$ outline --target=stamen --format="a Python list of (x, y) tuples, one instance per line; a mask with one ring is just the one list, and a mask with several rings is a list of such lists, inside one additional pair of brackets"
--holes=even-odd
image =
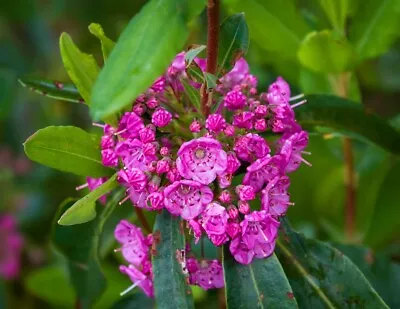
[(134, 289), (141, 281), (139, 281), (135, 283), (122, 292), (121, 291), (120, 296), (124, 296), (125, 295)]
[(292, 110), (293, 109), (297, 107), (306, 103), (307, 101), (308, 100), (303, 100), (299, 102), (292, 105), (291, 106)]
[(105, 126), (105, 125), (93, 122), (92, 125), (97, 127), (104, 128)]
[(301, 161), (307, 165), (311, 167), (312, 165), (312, 164), (303, 158), (301, 158)]
[(304, 94), (300, 94), (295, 96), (294, 96), (289, 99), (290, 103), (292, 101), (294, 101), (303, 97), (304, 97)]
[(125, 202), (130, 198), (128, 194), (124, 199), (119, 202), (118, 204), (121, 205)]
[(83, 184), (79, 186), (78, 186), (75, 188), (77, 192), (78, 191), (81, 190), (87, 187), (88, 187), (88, 183), (84, 183), (86, 184)]
[(114, 252), (118, 252), (122, 251), (123, 247), (118, 248), (114, 249)]
[(127, 131), (129, 129), (126, 128), (124, 129), (119, 131), (115, 133), (114, 134), (114, 135), (118, 135)]
[(301, 151), (301, 153), (306, 155), (310, 155), (313, 153), (306, 151)]
[(257, 227), (258, 230), (266, 241), (268, 242), (270, 240), (268, 238), (262, 230), (258, 224)]

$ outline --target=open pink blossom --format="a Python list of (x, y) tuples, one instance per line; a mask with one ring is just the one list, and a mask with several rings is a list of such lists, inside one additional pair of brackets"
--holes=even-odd
[(133, 265), (129, 265), (128, 267), (121, 264), (120, 269), (121, 273), (122, 273), (128, 276), (134, 285), (140, 287), (143, 292), (149, 297), (154, 297), (154, 293), (153, 282), (151, 274), (145, 274), (139, 270)]
[(202, 217), (200, 221), (203, 228), (214, 245), (219, 246), (226, 242), (228, 238), (226, 234), (226, 228), (228, 220), (228, 214), (225, 208), (219, 204), (214, 202), (209, 204), (208, 204), (206, 208), (202, 214)]
[(205, 290), (216, 288), (220, 288), (224, 287), (223, 270), (221, 263), (217, 260), (202, 260), (198, 262), (195, 258), (189, 258), (188, 261), (188, 265), (191, 265), (188, 267), (189, 273), (189, 279), (191, 284), (199, 286)]
[(225, 172), (227, 165), (227, 153), (222, 149), (222, 145), (215, 139), (206, 137), (202, 137), (183, 143), (178, 152), (178, 157), (176, 161), (177, 169), (183, 178), (195, 180), (203, 184), (207, 185), (214, 181), (217, 175), (221, 175)]
[(144, 172), (137, 168), (132, 167), (134, 168), (129, 168), (121, 170), (118, 172), (118, 176), (117, 178), (119, 182), (125, 186), (126, 186), (135, 191), (140, 192), (144, 190), (146, 185), (147, 185), (147, 176)]
[(119, 123), (119, 126), (117, 132), (115, 133), (124, 138), (133, 138), (138, 137), (139, 133), (139, 132), (143, 127), (144, 129), (144, 124), (142, 118), (135, 113), (133, 112), (126, 112), (122, 117)]
[(199, 215), (204, 210), (205, 206), (213, 200), (213, 192), (209, 187), (195, 181), (189, 180), (182, 180), (175, 182), (164, 189), (164, 204), (166, 209), (174, 215), (180, 215), (183, 219), (188, 220), (193, 219)]
[(288, 194), (287, 190), (290, 184), (289, 177), (285, 176), (278, 176), (271, 180), (262, 192), (262, 209), (266, 211), (273, 216), (280, 216), (285, 214), (289, 205), (291, 205), (290, 200), (289, 194)]
[(249, 133), (239, 137), (235, 143), (234, 148), (233, 148), (239, 158), (244, 161), (253, 162), (257, 159), (263, 158), (270, 153), (270, 149), (266, 142), (264, 138), (257, 134)]

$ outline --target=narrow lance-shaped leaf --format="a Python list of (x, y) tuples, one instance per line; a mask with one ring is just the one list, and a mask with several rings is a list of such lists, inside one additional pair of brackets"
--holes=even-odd
[[(147, 89), (157, 77), (161, 75), (173, 58), (182, 48), (188, 35), (188, 30), (186, 24), (186, 19), (194, 15), (193, 11), (188, 12), (186, 0), (150, 0), (130, 22), (123, 32), (99, 76), (95, 84), (91, 98), (93, 102), (91, 112), (92, 116), (96, 119), (111, 115), (131, 103), (136, 97)], [(191, 9), (195, 8), (200, 11), (202, 6), (190, 6)]]
[(116, 179), (117, 179), (117, 174), (115, 174), (104, 183), (76, 202), (67, 210), (66, 210), (58, 221), (58, 224), (66, 226), (70, 225), (74, 225), (78, 224), (85, 223), (92, 220), (96, 217), (96, 201), (101, 197), (112, 190), (117, 187), (118, 183)]
[(367, 112), (362, 105), (356, 103), (342, 98), (330, 95), (307, 95), (307, 103), (295, 109), (296, 118), (301, 125), (308, 126), (323, 126), (345, 131), (355, 134), (378, 145), (386, 150), (398, 155), (400, 154), (400, 133), (398, 132), (384, 120), (377, 115)]
[(223, 21), (220, 28), (220, 35), (218, 53), (218, 57), (219, 75), (228, 72), (233, 66), (236, 61), (247, 52), (249, 44), (249, 38), (248, 27), (243, 13), (230, 16)]
[(73, 173), (77, 175), (84, 176), (98, 177), (107, 176), (112, 174), (112, 169), (105, 167), (102, 163), (99, 142), (97, 137), (86, 132), (79, 128), (71, 126), (51, 126), (39, 130), (27, 139), (24, 144), (24, 149), (27, 156), (34, 161), (47, 166), (61, 171)]
[(206, 47), (205, 45), (201, 45), (192, 48), (185, 53), (185, 57), (186, 65), (189, 66), (192, 62)]
[(228, 309), (241, 308), (298, 308), (292, 290), (280, 263), (275, 254), (265, 259), (260, 259), (254, 260), (250, 265), (243, 265), (236, 262), (230, 254), (226, 247), (225, 249), (223, 262), (226, 287), (227, 305)]
[(300, 308), (372, 308), (376, 309), (383, 308), (388, 308), (358, 268), (352, 263), (350, 259), (334, 248), (329, 245), (313, 239), (308, 239), (292, 230), (286, 218), (281, 218), (281, 224), (284, 233), (282, 239), (278, 240), (276, 252), (294, 291), (295, 297)]
[(264, 0), (225, 0), (229, 7), (238, 12), (244, 12), (246, 17), (249, 29), (250, 37), (258, 43), (263, 48), (270, 51), (278, 52), (282, 57), (289, 58), (295, 58), (298, 47), (304, 36), (309, 32), (309, 28), (301, 16), (295, 5), (293, 0), (266, 1)]
[(66, 101), (76, 103), (83, 103), (84, 101), (77, 89), (73, 84), (56, 81), (54, 81), (32, 77), (23, 77), (18, 80), (22, 86), (32, 91), (44, 96), (51, 98), (57, 99), (62, 101)]
[(102, 25), (95, 23), (93, 23), (89, 25), (89, 31), (100, 40), (104, 60), (106, 60), (109, 56), (111, 52), (115, 45), (115, 43), (105, 35), (104, 31), (101, 26)]
[(62, 59), (65, 68), (70, 78), (73, 82), (77, 88), (87, 104), (90, 105), (90, 96), (92, 89), (94, 83), (100, 70), (96, 61), (92, 55), (86, 54), (80, 51), (73, 41), (71, 37), (66, 33), (62, 33), (59, 42)]
[(190, 85), (186, 80), (182, 79), (181, 82), (184, 87), (186, 95), (195, 109), (200, 113), (201, 113), (201, 102), (199, 90)]
[(349, 11), (349, 0), (318, 0), (319, 3), (322, 8), (330, 21), (333, 27), (337, 29), (338, 30), (343, 31), (344, 29), (345, 24), (347, 15)]
[(156, 244), (156, 252), (152, 259), (153, 265), (153, 271), (155, 295), (156, 302), (159, 309), (177, 309), (194, 308), (193, 299), (190, 288), (187, 283), (182, 271), (182, 267), (179, 263), (176, 257), (177, 250), (185, 250), (185, 242), (183, 233), (180, 229), (180, 219), (172, 215), (164, 209), (163, 212), (157, 216), (153, 234)]
[(385, 52), (399, 35), (400, 19), (400, 0), (365, 0), (359, 2), (356, 13), (349, 28), (349, 38), (354, 44), (360, 61), (369, 58), (376, 57)]

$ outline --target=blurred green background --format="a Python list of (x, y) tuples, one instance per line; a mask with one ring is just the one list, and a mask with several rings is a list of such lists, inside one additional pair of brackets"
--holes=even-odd
[[(0, 308), (73, 308), (75, 295), (68, 281), (65, 260), (50, 243), (51, 228), (59, 206), (66, 197), (79, 197), (74, 188), (86, 180), (41, 166), (28, 160), (24, 155), (22, 143), (38, 129), (52, 125), (74, 125), (92, 131), (91, 123), (86, 106), (53, 100), (28, 91), (18, 83), (18, 77), (28, 74), (60, 81), (69, 81), (59, 54), (58, 39), (62, 32), (68, 32), (82, 51), (94, 54), (101, 65), (102, 61), (99, 41), (86, 30), (91, 21), (100, 23), (108, 36), (115, 41), (127, 23), (146, 1), (13, 0), (1, 2), (0, 8), (0, 212), (15, 215), (25, 239), (21, 261), (22, 271), (19, 277), (10, 281), (0, 280)], [(345, 233), (345, 171), (342, 149), (342, 134), (325, 128), (312, 132), (308, 149), (313, 154), (308, 158), (314, 167), (302, 166), (292, 177), (291, 196), (296, 205), (289, 210), (288, 216), (295, 227), (309, 236), (339, 244), (353, 243), (370, 248), (376, 257), (381, 254), (386, 258), (383, 267), (400, 260), (400, 180), (400, 164), (394, 156), (376, 146), (357, 139), (353, 143), (356, 177), (356, 236), (349, 240)], [(391, 121), (400, 129), (400, 104), (400, 40), (395, 36), (384, 51), (360, 61), (349, 69), (350, 86), (349, 95), (355, 102)], [(269, 32), (273, 37), (275, 29), (266, 26), (246, 12), (250, 30), (251, 41), (247, 59), (253, 72), (259, 79), (259, 89), (265, 89), (279, 74), (290, 82), (295, 93), (335, 93), (335, 89), (329, 81), (330, 75), (313, 70), (291, 54), (296, 52), (293, 46), (287, 46), (288, 56), (270, 45)], [(328, 29), (340, 33), (316, 0), (288, 1), (302, 21), (297, 31), (306, 33)], [(103, 264), (110, 286), (98, 304), (98, 308), (109, 308), (129, 282), (117, 272), (118, 256), (109, 253)], [(204, 44), (206, 39), (206, 17), (204, 13), (191, 23), (192, 32), (188, 43)], [(246, 1), (225, 1), (220, 17), (246, 9)], [(199, 307), (210, 308), (210, 298), (216, 303), (217, 292), (207, 294), (196, 289), (195, 294)], [(348, 26), (358, 7), (352, 8), (348, 13)], [(286, 27), (297, 27), (292, 20)], [(358, 266), (366, 263), (362, 255)], [(373, 268), (371, 276), (382, 270)], [(145, 308), (147, 303), (143, 300), (139, 308)], [(398, 300), (393, 300), (392, 304), (400, 305)]]

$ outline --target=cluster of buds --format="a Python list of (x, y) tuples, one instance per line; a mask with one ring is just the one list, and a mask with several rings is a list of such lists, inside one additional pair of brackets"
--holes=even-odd
[[(296, 121), (293, 108), (307, 102), (300, 96), (292, 97), (288, 83), (280, 77), (264, 92), (258, 93), (256, 77), (250, 74), (248, 64), (243, 58), (238, 60), (232, 70), (217, 81), (217, 86), (210, 91), (208, 101), (214, 112), (203, 116), (189, 99), (184, 87), (188, 85), (200, 93), (201, 84), (191, 79), (187, 72), (184, 53), (179, 53), (163, 77), (158, 78), (148, 90), (137, 98), (130, 109), (121, 115), (118, 128), (104, 125), (104, 134), (101, 141), (103, 165), (118, 169), (118, 182), (127, 189), (124, 202), (129, 199), (135, 207), (153, 211), (167, 210), (173, 215), (183, 218), (196, 242), (206, 235), (215, 246), (227, 245), (232, 255), (239, 263), (248, 264), (255, 258), (265, 258), (273, 253), (279, 225), (279, 217), (284, 215), (291, 204), (288, 189), (290, 181), (287, 175), (297, 169), (302, 162), (311, 165), (303, 157), (308, 141), (308, 135)], [(121, 271), (129, 275), (135, 284), (141, 286), (147, 295), (152, 295), (151, 268), (148, 252), (152, 236), (145, 236), (135, 227), (124, 221), (116, 229), (116, 238), (123, 246), (122, 251), (130, 267), (121, 266)], [(219, 261), (199, 261), (191, 259), (187, 261), (191, 283), (206, 288), (222, 286), (222, 271)], [(192, 64), (204, 70), (206, 60), (195, 58)], [(266, 134), (279, 137), (270, 142), (265, 139)], [(129, 239), (120, 231), (124, 228), (129, 229)], [(208, 281), (207, 276), (213, 276), (212, 284)]]

